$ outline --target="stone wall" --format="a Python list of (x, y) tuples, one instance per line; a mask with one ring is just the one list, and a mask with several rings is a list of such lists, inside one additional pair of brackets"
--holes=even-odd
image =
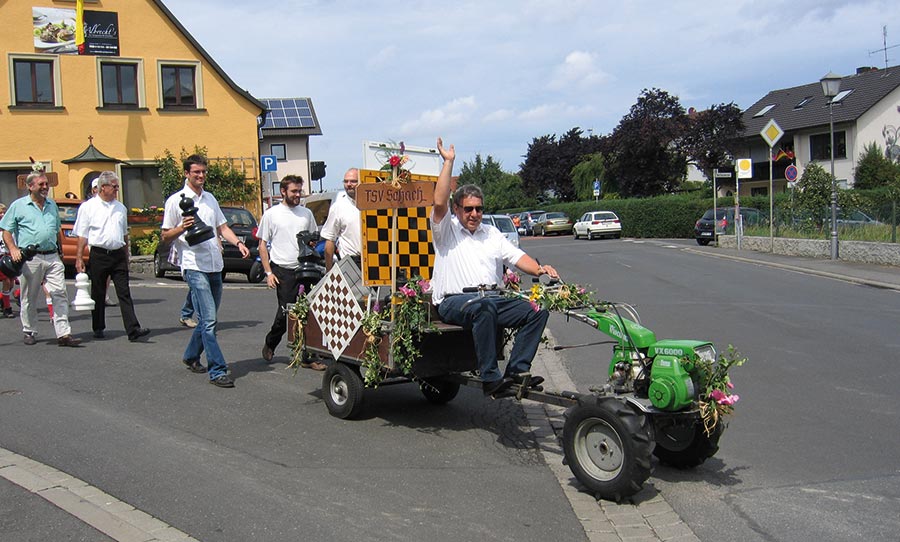
[(131, 274), (145, 274), (152, 275), (154, 271), (153, 268), (153, 255), (143, 255), (141, 256), (131, 256), (130, 261), (129, 270)]
[[(757, 237), (743, 236), (742, 241), (742, 249), (759, 251), (785, 255), (826, 259), (830, 258), (831, 240), (778, 238), (774, 238), (774, 247), (769, 237)], [(861, 241), (841, 241), (839, 243), (839, 258), (844, 261), (887, 265), (900, 266), (900, 244), (867, 242)], [(719, 247), (737, 249), (736, 237), (732, 235), (719, 235)]]

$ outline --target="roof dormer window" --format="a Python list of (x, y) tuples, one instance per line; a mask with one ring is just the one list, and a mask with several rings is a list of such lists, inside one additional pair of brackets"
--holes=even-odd
[(763, 116), (776, 106), (776, 104), (769, 104), (764, 107), (758, 112), (752, 117), (755, 118)]

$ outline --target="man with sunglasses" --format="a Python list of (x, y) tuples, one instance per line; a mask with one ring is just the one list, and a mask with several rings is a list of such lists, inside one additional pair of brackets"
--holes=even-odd
[(105, 311), (109, 280), (113, 281), (119, 301), (121, 315), (126, 333), (130, 341), (135, 342), (149, 334), (150, 330), (141, 326), (135, 314), (129, 283), (129, 264), (127, 210), (117, 197), (120, 186), (120, 180), (113, 171), (103, 171), (97, 179), (98, 194), (79, 206), (73, 230), (78, 239), (76, 252), (75, 267), (79, 273), (85, 272), (84, 253), (86, 245), (90, 247), (89, 273), (91, 281), (91, 297), (95, 303), (92, 312), (93, 338), (105, 339)]
[[(510, 395), (510, 386), (524, 381), (523, 373), (528, 373), (549, 316), (545, 309), (536, 310), (525, 299), (500, 296), (481, 297), (476, 293), (464, 293), (465, 288), (502, 284), (503, 266), (513, 267), (534, 277), (545, 274), (558, 279), (557, 271), (552, 266), (542, 265), (509, 242), (495, 227), (482, 224), (484, 198), (481, 189), (474, 185), (464, 185), (455, 191), (451, 202), (451, 177), (455, 153), (454, 147), (444, 148), (440, 137), (436, 145), (444, 162), (434, 191), (434, 203), (431, 220), (434, 246), (436, 255), (432, 282), (434, 303), (442, 320), (472, 330), (484, 395), (497, 398)], [(497, 333), (500, 328), (518, 329), (505, 372), (500, 372), (497, 361)], [(538, 376), (530, 376), (529, 386), (539, 386), (544, 379)]]

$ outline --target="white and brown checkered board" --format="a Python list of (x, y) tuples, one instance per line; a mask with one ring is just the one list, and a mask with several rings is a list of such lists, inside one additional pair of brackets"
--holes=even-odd
[[(419, 276), (430, 280), (434, 263), (434, 252), (429, 218), (432, 206), (415, 208), (396, 208), (398, 231), (397, 255), (398, 269), (405, 269), (407, 277)], [(393, 209), (361, 211), (363, 242), (362, 263), (365, 286), (386, 286), (391, 284), (391, 242)]]
[(334, 266), (331, 271), (323, 278), (310, 295), (310, 309), (321, 329), (324, 343), (336, 359), (342, 354), (360, 327), (364, 314), (357, 301), (356, 296), (347, 280), (341, 272), (339, 266)]

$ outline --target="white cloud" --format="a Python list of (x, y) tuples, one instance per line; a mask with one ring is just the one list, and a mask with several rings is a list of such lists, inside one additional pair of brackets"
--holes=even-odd
[(440, 133), (448, 128), (460, 125), (469, 120), (471, 114), (476, 108), (475, 96), (465, 96), (454, 100), (440, 107), (422, 112), (418, 118), (403, 123), (399, 129), (401, 135), (408, 135)]
[(368, 59), (367, 68), (370, 70), (376, 71), (386, 67), (389, 67), (398, 56), (399, 50), (395, 45), (390, 45), (381, 49)]
[(505, 121), (511, 118), (515, 115), (514, 111), (510, 109), (498, 109), (486, 115), (483, 119), (486, 122), (500, 122)]
[(568, 54), (563, 63), (555, 69), (548, 85), (549, 89), (558, 90), (574, 87), (583, 88), (598, 85), (609, 79), (609, 76), (595, 65), (595, 54), (583, 51), (573, 51)]

